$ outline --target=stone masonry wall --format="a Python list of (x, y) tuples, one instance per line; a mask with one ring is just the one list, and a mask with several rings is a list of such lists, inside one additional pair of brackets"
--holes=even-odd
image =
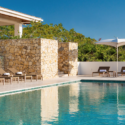
[(17, 69), (18, 70), (26, 73), (27, 74), (33, 72), (40, 74), (41, 74), (41, 54), (40, 56), (41, 50), (41, 46), (40, 39), (8, 39), (6, 40), (0, 40), (0, 56), (4, 56), (4, 64), (5, 70), (8, 68), (12, 68), (12, 67)]
[(39, 39), (14, 39), (0, 40), (0, 56), (4, 58), (4, 69), (7, 70), (7, 68), (11, 68), (11, 67), (15, 68), (20, 71), (27, 73), (25, 74), (31, 73), (43, 74), (43, 79), (46, 79), (54, 77), (57, 75), (58, 67), (58, 51), (57, 53), (58, 48), (58, 44), (56, 40), (41, 39), (37, 38)]
[(0, 67), (4, 68), (6, 70), (11, 67), (15, 68), (20, 71), (27, 73), (25, 74), (34, 73), (41, 74), (43, 75), (43, 79), (47, 79), (56, 77), (58, 73), (58, 66), (60, 71), (64, 71), (65, 73), (69, 73), (70, 76), (75, 76), (77, 73), (77, 63), (78, 53), (77, 49), (78, 45), (77, 43), (70, 43), (72, 42), (66, 43), (57, 43), (59, 42), (57, 40), (45, 39), (36, 38), (38, 39), (14, 39), (0, 40)]
[(64, 72), (64, 73), (68, 74), (69, 70), (69, 43), (67, 43), (59, 42), (58, 45), (58, 68), (59, 70)]
[(69, 45), (69, 75), (72, 76), (76, 76), (78, 73), (78, 63), (77, 65), (78, 61), (78, 43), (76, 43), (70, 42)]
[(0, 56), (0, 68), (3, 68), (4, 70), (4, 56)]
[(53, 78), (57, 76), (58, 74), (58, 41), (56, 40), (45, 39), (41, 39), (41, 71), (44, 78), (45, 79)]
[(73, 76), (77, 75), (78, 71), (77, 62), (78, 56), (78, 52), (77, 47), (78, 49), (78, 45), (79, 44), (70, 42), (66, 43), (61, 42), (59, 43), (58, 44), (58, 66), (59, 70), (65, 72), (63, 73), (67, 73), (70, 75), (68, 76)]

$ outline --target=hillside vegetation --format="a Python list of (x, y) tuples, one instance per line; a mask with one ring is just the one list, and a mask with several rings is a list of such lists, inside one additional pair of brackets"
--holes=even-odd
[[(77, 42), (78, 44), (78, 60), (81, 61), (116, 61), (116, 48), (110, 47), (111, 46), (100, 45), (96, 45), (95, 42), (97, 42), (96, 40), (89, 37), (85, 37), (83, 34), (79, 33), (77, 33), (74, 29), (66, 30), (61, 23), (57, 25), (49, 24), (50, 25), (46, 24), (40, 22), (34, 23), (32, 21), (30, 25), (26, 25), (23, 29), (23, 34), (22, 38), (40, 38), (55, 39), (59, 41), (60, 42)], [(14, 37), (14, 26), (1, 26), (0, 29), (0, 39), (19, 39), (19, 37), (18, 36)], [(125, 46), (121, 47), (119, 47), (119, 61), (125, 61)]]

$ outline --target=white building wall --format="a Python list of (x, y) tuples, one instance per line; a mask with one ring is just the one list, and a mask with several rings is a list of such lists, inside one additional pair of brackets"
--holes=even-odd
[[(117, 62), (78, 62), (78, 75), (91, 75), (93, 71), (94, 72), (98, 71), (98, 68), (101, 66), (110, 66), (110, 71), (117, 71)], [(125, 66), (125, 62), (119, 62), (118, 65), (118, 71), (121, 71), (121, 67), (124, 66)]]

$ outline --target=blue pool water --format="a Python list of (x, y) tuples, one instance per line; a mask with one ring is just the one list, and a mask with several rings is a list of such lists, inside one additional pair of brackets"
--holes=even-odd
[(69, 85), (59, 86), (50, 87), (39, 90), (23, 93), (6, 96), (0, 97), (0, 125), (125, 125), (125, 84), (109, 83), (94, 83), (90, 82), (86, 83), (82, 83), (74, 83)]

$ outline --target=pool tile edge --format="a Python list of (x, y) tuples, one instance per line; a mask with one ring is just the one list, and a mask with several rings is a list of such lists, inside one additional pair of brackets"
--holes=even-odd
[(53, 86), (58, 86), (66, 84), (69, 84), (79, 82), (103, 82), (108, 83), (106, 82), (115, 83), (119, 83), (117, 82), (121, 83), (125, 83), (125, 80), (115, 80), (117, 79), (113, 80), (105, 80), (97, 79), (99, 80), (95, 79), (90, 79), (92, 80), (88, 79), (78, 79), (80, 80), (76, 80), (64, 82), (56, 83), (47, 85), (43, 85), (34, 87), (26, 88), (14, 90), (2, 92), (0, 92), (0, 96), (10, 95), (11, 94), (15, 94), (19, 93), (32, 91), (35, 90), (39, 90), (39, 89)]
[(14, 90), (2, 92), (0, 92), (0, 96), (3, 96), (13, 94), (25, 92), (27, 92), (40, 89), (43, 88), (54, 86), (57, 86), (67, 84), (78, 82), (81, 82), (81, 80), (72, 80), (74, 81), (69, 81), (65, 82), (57, 83), (47, 85), (43, 85), (35, 87), (26, 88)]

